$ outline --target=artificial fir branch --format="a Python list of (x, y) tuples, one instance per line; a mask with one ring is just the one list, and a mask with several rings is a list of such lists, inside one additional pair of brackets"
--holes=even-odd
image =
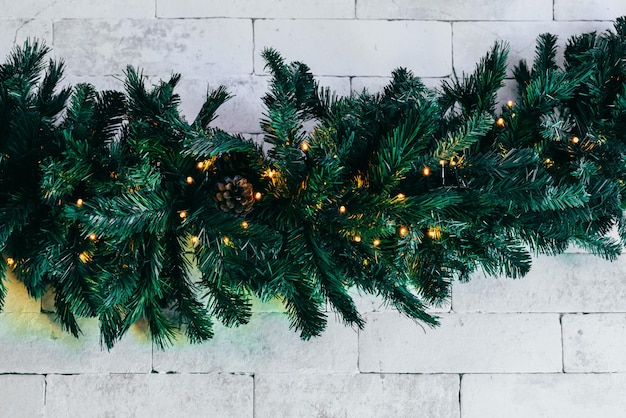
[[(476, 270), (518, 278), (530, 271), (532, 253), (560, 254), (572, 243), (607, 259), (615, 259), (626, 241), (626, 219), (623, 214), (626, 168), (626, 19), (619, 18), (613, 31), (575, 36), (566, 44), (564, 65), (558, 66), (557, 37), (547, 34), (539, 36), (532, 66), (522, 61), (513, 70), (519, 97), (497, 108), (497, 94), (506, 79), (508, 46), (497, 42), (471, 73), (445, 81), (433, 92), (406, 68), (393, 71), (389, 84), (379, 93), (362, 92), (341, 98), (320, 87), (305, 63), (287, 63), (275, 49), (262, 52), (271, 77), (261, 126), (265, 145), (211, 127), (221, 105), (231, 97), (223, 86), (209, 91), (198, 115), (189, 123), (179, 112), (178, 75), (149, 87), (140, 71), (127, 67), (124, 92), (99, 92), (87, 84), (59, 90), (64, 64), (44, 61), (49, 49), (31, 42), (14, 50), (0, 70), (0, 274), (11, 268), (35, 298), (52, 288), (58, 320), (71, 334), (80, 335), (78, 317), (98, 317), (103, 345), (110, 348), (139, 320), (144, 320), (157, 347), (170, 345), (179, 327), (194, 344), (212, 338), (214, 319), (233, 327), (250, 321), (252, 297), (282, 300), (292, 328), (305, 339), (319, 335), (326, 328), (329, 305), (345, 324), (359, 328), (365, 324), (348, 290), (377, 295), (407, 316), (430, 326), (438, 323), (426, 308), (446, 301), (453, 280), (468, 280)], [(617, 225), (622, 242), (606, 236)], [(0, 279), (0, 308), (6, 290)]]

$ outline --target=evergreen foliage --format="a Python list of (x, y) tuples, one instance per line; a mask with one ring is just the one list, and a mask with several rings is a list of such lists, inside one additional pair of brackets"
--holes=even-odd
[[(520, 62), (513, 70), (518, 98), (498, 108), (498, 95), (507, 76), (507, 44), (496, 43), (470, 74), (455, 75), (436, 90), (428, 89), (410, 70), (399, 67), (381, 93), (362, 92), (342, 98), (319, 86), (305, 63), (287, 63), (276, 50), (262, 52), (272, 79), (264, 99), (263, 144), (211, 127), (221, 105), (231, 97), (223, 86), (210, 90), (195, 120), (189, 123), (179, 112), (178, 75), (149, 87), (139, 69), (126, 68), (124, 91), (97, 91), (88, 84), (59, 89), (64, 64), (44, 61), (49, 49), (33, 41), (14, 49), (0, 69), (0, 277), (10, 267), (35, 299), (52, 290), (58, 321), (75, 336), (80, 335), (78, 317), (98, 317), (103, 345), (110, 349), (136, 321), (144, 319), (157, 346), (170, 345), (179, 327), (195, 344), (212, 338), (214, 319), (233, 327), (250, 321), (252, 297), (282, 300), (293, 327), (305, 339), (322, 334), (327, 322), (327, 305), (349, 326), (360, 328), (365, 324), (351, 296), (350, 289), (379, 296), (407, 316), (428, 325), (438, 324), (426, 307), (446, 301), (453, 280), (468, 280), (475, 270), (517, 278), (529, 272), (532, 254), (559, 254), (572, 243), (610, 260), (618, 256), (626, 239), (626, 219), (623, 213), (626, 167), (626, 19), (619, 18), (614, 31), (577, 35), (569, 40), (560, 66), (555, 35), (540, 35), (533, 63)], [(621, 240), (606, 236), (616, 226)], [(5, 287), (0, 279), (0, 308)]]

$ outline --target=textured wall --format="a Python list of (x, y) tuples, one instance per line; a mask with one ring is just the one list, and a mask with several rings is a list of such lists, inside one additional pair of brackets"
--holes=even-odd
[[(442, 327), (426, 331), (369, 296), (358, 299), (368, 323), (361, 333), (332, 322), (323, 337), (304, 343), (291, 331), (277, 304), (255, 304), (256, 314), (249, 325), (238, 329), (217, 328), (214, 341), (197, 347), (181, 343), (166, 352), (153, 349), (140, 323), (110, 352), (100, 351), (96, 320), (83, 320), (84, 337), (78, 341), (63, 333), (46, 312), (47, 303), (27, 300), (24, 289), (12, 281), (6, 308), (0, 315), (0, 417), (208, 416), (223, 417), (401, 417), (479, 418), (500, 417), (624, 417), (626, 406), (626, 257), (612, 264), (574, 250), (557, 258), (539, 257), (528, 277), (517, 281), (477, 276), (471, 283), (455, 285), (451, 302), (441, 308)], [(119, 77), (127, 64), (140, 65), (153, 80), (177, 71), (183, 74), (181, 93), (185, 113), (193, 118), (209, 85), (225, 84), (236, 96), (223, 109), (216, 123), (227, 130), (257, 135), (267, 77), (259, 54), (264, 46), (274, 46), (289, 59), (307, 62), (321, 82), (343, 95), (363, 88), (378, 89), (395, 66), (408, 66), (433, 86), (453, 71), (468, 71), (497, 38), (510, 42), (512, 62), (533, 56), (535, 36), (548, 30), (561, 36), (561, 44), (568, 35), (611, 27), (611, 20), (626, 13), (624, 0), (447, 0), (130, 0), (0, 0), (0, 57), (28, 37), (43, 38), (67, 64), (67, 82), (88, 81), (100, 88), (120, 87)]]

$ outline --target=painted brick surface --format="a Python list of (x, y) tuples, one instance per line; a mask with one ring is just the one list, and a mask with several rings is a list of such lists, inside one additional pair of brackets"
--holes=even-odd
[[(449, 23), (438, 22), (384, 21), (293, 20), (261, 20), (255, 22), (255, 46), (260, 47), (273, 47), (280, 51), (289, 60), (298, 60), (307, 63), (312, 69), (314, 74), (326, 75), (375, 76), (389, 76), (392, 70), (401, 65), (412, 69), (420, 75), (440, 77), (451, 73), (451, 29)], [(255, 72), (262, 72), (262, 63), (255, 60)]]
[(458, 0), (434, 2), (430, 1), (400, 0), (360, 0), (356, 3), (357, 17), (364, 19), (400, 19), (423, 20), (501, 20), (552, 20), (552, 0), (514, 0), (505, 2), (498, 0), (468, 1)]
[(235, 329), (216, 326), (214, 339), (204, 344), (196, 346), (180, 344), (165, 351), (154, 350), (153, 368), (160, 372), (210, 372), (219, 371), (242, 372), (334, 372), (353, 373), (357, 371), (357, 332), (334, 321), (331, 313), (327, 329), (322, 336), (308, 341), (302, 341), (296, 333), (289, 329), (289, 321), (285, 315), (278, 313), (260, 313), (253, 316), (249, 324)]
[(1, 313), (0, 319), (0, 373), (129, 373), (148, 373), (151, 369), (151, 344), (139, 329), (133, 328), (129, 336), (121, 341), (109, 352), (101, 348), (99, 342), (99, 334), (96, 320), (83, 320), (79, 322), (84, 334), (79, 340), (64, 331), (55, 323), (52, 315), (32, 313)]
[(459, 416), (459, 377), (455, 375), (388, 375), (384, 374), (328, 375), (308, 374), (304, 375), (284, 374), (257, 374), (255, 378), (255, 417), (262, 418), (321, 417), (340, 417), (351, 418), (374, 417), (410, 417), (453, 418)]
[(539, 34), (548, 32), (559, 36), (558, 46), (562, 48), (570, 36), (596, 30), (605, 30), (611, 26), (611, 22), (463, 22), (453, 23), (453, 37), (454, 65), (457, 73), (473, 71), (477, 62), (484, 56), (493, 45), (496, 40), (505, 41), (510, 45), (509, 60), (509, 75), (512, 75), (512, 67), (518, 64), (522, 58), (531, 64), (535, 51), (536, 39)]
[[(187, 77), (204, 77), (208, 74), (225, 74), (229, 75), (248, 74), (252, 72), (252, 24), (250, 20), (230, 19), (186, 20), (145, 20), (141, 19), (99, 20), (68, 19), (54, 22), (54, 47), (56, 55), (65, 59), (68, 74), (97, 76), (122, 73), (128, 65), (142, 67), (146, 75), (159, 75), (164, 77), (174, 72), (182, 73)], [(224, 40), (228, 40), (228, 48), (224, 48)], [(76, 39), (82, 39), (78, 45)]]
[(543, 256), (533, 260), (533, 267), (526, 277), (516, 280), (505, 278), (486, 277), (477, 273), (469, 283), (456, 283), (453, 288), (453, 310), (459, 312), (626, 312), (626, 258), (623, 257), (612, 263), (594, 256), (585, 254), (564, 254), (557, 257)]
[(50, 375), (47, 379), (46, 418), (101, 417), (192, 417), (196, 416), (219, 417), (252, 417), (253, 377), (245, 375), (219, 374), (167, 375), (158, 374), (120, 374), (116, 375)]
[(353, 18), (355, 9), (353, 0), (302, 0), (298, 1), (274, 0), (231, 0), (227, 2), (220, 0), (206, 0), (202, 1), (190, 0), (157, 0), (157, 17), (230, 17), (275, 18)]
[(521, 375), (464, 375), (461, 384), (461, 409), (463, 418), (552, 418), (556, 417), (579, 418), (601, 417), (612, 418), (623, 417), (626, 409), (626, 399), (623, 395), (626, 388), (626, 374), (549, 374)]
[(55, 18), (135, 18), (139, 17), (146, 18), (155, 17), (155, 0), (134, 0), (131, 2), (123, 0), (109, 0), (105, 1), (91, 0), (58, 0), (52, 1), (30, 0), (15, 1), (9, 0), (0, 0), (0, 7), (2, 15), (20, 18), (38, 19)]
[[(235, 330), (217, 326), (215, 339), (197, 347), (180, 341), (166, 352), (158, 351), (146, 338), (144, 325), (139, 325), (110, 352), (100, 349), (96, 320), (82, 320), (84, 335), (78, 341), (61, 330), (52, 315), (40, 312), (53, 310), (49, 298), (33, 302), (19, 283), (11, 281), (4, 311), (0, 315), (0, 417), (133, 416), (204, 416), (237, 417), (314, 416), (489, 418), (494, 417), (624, 417), (626, 384), (626, 256), (611, 264), (573, 248), (557, 258), (539, 257), (528, 277), (518, 280), (475, 277), (469, 284), (454, 284), (451, 302), (432, 310), (442, 316), (442, 327), (424, 330), (373, 296), (354, 296), (368, 323), (360, 333), (331, 320), (324, 335), (305, 343), (291, 330), (279, 300), (268, 303), (253, 302), (253, 323)], [(195, 1), (191, 0), (83, 1), (0, 0), (0, 57), (31, 36), (45, 41), (67, 65), (64, 85), (88, 81), (100, 89), (121, 88), (120, 78), (128, 63), (143, 67), (148, 85), (177, 72), (183, 75), (179, 90), (182, 114), (193, 120), (209, 86), (225, 85), (234, 97), (219, 110), (214, 126), (260, 140), (259, 120), (264, 111), (261, 99), (269, 79), (260, 53), (265, 47), (276, 47), (288, 61), (299, 60), (309, 65), (321, 84), (344, 96), (367, 88), (374, 93), (386, 85), (393, 68), (407, 66), (430, 87), (438, 87), (443, 76), (470, 71), (497, 39), (511, 43), (510, 65), (533, 58), (536, 36), (545, 31), (559, 35), (561, 49), (570, 35), (609, 28), (612, 20), (626, 12), (624, 0), (478, 0), (437, 2), (421, 0), (271, 0)], [(501, 103), (516, 99), (510, 79), (498, 97)]]
[(45, 376), (35, 375), (0, 375), (0, 416), (4, 417), (19, 418), (35, 418), (44, 416), (45, 382)]
[(626, 372), (626, 352), (624, 348), (626, 344), (626, 314), (596, 314), (578, 315), (564, 315), (562, 319), (563, 330), (564, 372)]
[(359, 334), (359, 369), (363, 372), (402, 373), (462, 373), (485, 372), (511, 373), (518, 372), (556, 372), (562, 369), (560, 325), (558, 315), (539, 314), (501, 315), (457, 315), (441, 314), (441, 327), (434, 330), (425, 330), (411, 320), (401, 317), (396, 312), (368, 313), (366, 329)]
[(16, 45), (21, 46), (28, 38), (46, 41), (50, 47), (52, 43), (52, 22), (47, 20), (38, 20), (18, 19), (6, 18), (10, 16), (0, 11), (0, 57), (4, 58), (13, 48)]
[(588, 0), (576, 3), (574, 8), (570, 0), (554, 0), (554, 16), (556, 20), (612, 20), (619, 16), (626, 15), (626, 2), (620, 1), (592, 0)]
[(7, 291), (4, 302), (3, 313), (28, 312), (33, 313), (37, 313), (41, 312), (41, 301), (30, 298), (24, 285), (16, 279), (13, 273), (9, 272), (5, 280), (3, 281)]

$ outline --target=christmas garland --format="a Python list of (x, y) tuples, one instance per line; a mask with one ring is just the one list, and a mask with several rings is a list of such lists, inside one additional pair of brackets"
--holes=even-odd
[[(169, 344), (180, 327), (192, 343), (211, 339), (214, 318), (231, 327), (247, 323), (251, 315), (251, 297), (281, 300), (295, 330), (305, 339), (321, 334), (327, 322), (327, 303), (347, 325), (361, 327), (365, 324), (348, 290), (378, 295), (402, 313), (431, 326), (438, 322), (425, 308), (447, 300), (452, 280), (468, 280), (475, 270), (521, 278), (530, 269), (532, 253), (559, 254), (573, 243), (610, 260), (617, 257), (626, 238), (626, 222), (623, 214), (626, 144), (626, 19), (619, 18), (613, 31), (572, 36), (564, 51), (564, 65), (556, 65), (556, 36), (540, 35), (532, 65), (521, 62), (513, 69), (518, 98), (498, 108), (496, 96), (507, 75), (507, 46), (497, 42), (470, 74), (443, 81), (439, 90), (430, 90), (407, 69), (395, 69), (388, 85), (379, 93), (364, 92), (341, 98), (319, 87), (306, 64), (288, 63), (273, 49), (262, 53), (272, 77), (264, 102), (263, 144), (211, 127), (219, 107), (230, 97), (224, 87), (210, 91), (196, 119), (190, 123), (178, 113), (177, 75), (148, 88), (139, 70), (127, 68), (124, 91), (97, 91), (87, 83), (59, 90), (64, 64), (44, 61), (49, 49), (32, 41), (14, 49), (0, 70), (0, 275), (11, 269), (35, 299), (52, 290), (57, 318), (67, 331), (79, 336), (77, 317), (98, 317), (103, 345), (110, 348), (139, 319), (146, 320), (152, 338), (160, 348)], [(617, 225), (621, 239), (606, 236)], [(0, 305), (6, 291), (0, 279)]]

